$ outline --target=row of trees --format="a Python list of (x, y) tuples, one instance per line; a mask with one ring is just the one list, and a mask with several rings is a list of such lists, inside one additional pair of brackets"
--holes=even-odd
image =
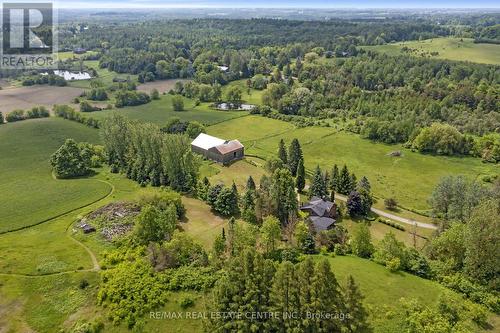
[[(37, 106), (27, 111), (23, 110), (15, 110), (10, 112), (5, 115), (5, 122), (13, 122), (20, 121), (28, 119), (43, 118), (49, 117), (50, 115), (49, 111), (43, 106)], [(4, 120), (4, 116), (0, 112), (0, 123), (3, 124)]]
[(193, 191), (197, 185), (198, 177), (199, 159), (193, 155), (190, 149), (190, 141), (187, 136), (176, 134), (163, 134), (157, 125), (133, 122), (115, 113), (101, 124), (101, 132), (109, 164), (113, 170), (124, 172), (130, 178), (144, 185), (149, 183), (154, 186), (167, 185), (178, 191), (187, 192)]

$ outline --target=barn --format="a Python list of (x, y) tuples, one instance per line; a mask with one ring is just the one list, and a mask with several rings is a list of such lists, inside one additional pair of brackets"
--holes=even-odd
[(206, 158), (225, 165), (229, 164), (244, 157), (244, 146), (237, 140), (233, 140), (229, 141), (211, 136), (203, 133), (201, 133), (191, 144), (192, 151), (201, 155)]

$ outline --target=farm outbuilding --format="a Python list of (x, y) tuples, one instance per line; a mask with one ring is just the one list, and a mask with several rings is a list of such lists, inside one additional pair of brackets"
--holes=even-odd
[(234, 161), (242, 159), (244, 156), (244, 146), (237, 140), (232, 140), (230, 141), (218, 138), (202, 133), (191, 143), (192, 151), (204, 156), (206, 158), (225, 165), (229, 164)]

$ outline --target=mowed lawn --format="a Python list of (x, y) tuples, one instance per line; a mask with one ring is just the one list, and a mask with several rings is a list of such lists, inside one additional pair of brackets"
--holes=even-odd
[(51, 167), (49, 161), (50, 157), (64, 142), (68, 137), (80, 141), (99, 142), (98, 131), (74, 122), (56, 118), (48, 118), (36, 120), (28, 120), (16, 123), (0, 125), (0, 232), (3, 232), (34, 224), (90, 203), (107, 195), (111, 189), (109, 185), (94, 179), (56, 180), (52, 177)]
[[(429, 209), (427, 201), (435, 186), (442, 177), (451, 174), (457, 175), (462, 174), (473, 178), (477, 178), (484, 175), (494, 175), (500, 172), (498, 165), (482, 163), (478, 158), (466, 158), (425, 155), (405, 149), (400, 145), (389, 145), (371, 142), (351, 133), (339, 132), (327, 127), (318, 127), (296, 128), (289, 123), (257, 116), (249, 116), (244, 118), (229, 121), (209, 127), (208, 132), (213, 135), (230, 139), (239, 139), (245, 145), (247, 154), (254, 154), (264, 158), (276, 155), (279, 140), (283, 138), (288, 146), (293, 138), (298, 138), (304, 151), (306, 166), (309, 172), (319, 165), (323, 168), (330, 170), (335, 163), (341, 167), (345, 164), (360, 178), (365, 175), (370, 181), (375, 195), (381, 199), (395, 197), (402, 206), (414, 209), (425, 210)], [(398, 158), (389, 156), (391, 152), (399, 149), (403, 152), (403, 156)]]
[[(480, 43), (473, 43), (473, 39), (463, 38), (436, 38), (427, 40), (402, 42), (391, 44), (372, 46), (365, 46), (364, 49), (382, 52), (392, 55), (410, 54), (414, 56), (424, 56), (428, 57), (460, 61), (464, 61), (500, 65), (500, 45)], [(402, 52), (403, 47), (411, 48), (411, 52)], [(438, 52), (438, 55), (431, 55), (432, 52)]]
[(102, 119), (108, 116), (114, 112), (117, 112), (129, 118), (145, 122), (151, 122), (160, 125), (165, 125), (168, 120), (175, 117), (185, 121), (197, 121), (204, 124), (213, 124), (248, 115), (248, 112), (242, 111), (224, 111), (212, 109), (207, 102), (196, 106), (194, 101), (189, 99), (184, 98), (184, 111), (174, 111), (172, 104), (172, 95), (161, 95), (160, 101), (159, 99), (143, 105), (132, 107), (128, 107), (112, 110), (97, 111), (85, 114), (98, 119)]

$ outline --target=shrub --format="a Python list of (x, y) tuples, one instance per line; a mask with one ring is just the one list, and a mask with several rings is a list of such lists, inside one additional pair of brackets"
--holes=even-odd
[(396, 272), (400, 270), (401, 268), (401, 262), (399, 258), (393, 258), (385, 262), (386, 267), (392, 272)]
[(180, 95), (176, 95), (172, 97), (172, 104), (174, 111), (184, 111), (184, 101), (182, 96)]
[(9, 113), (5, 116), (5, 120), (8, 122), (13, 122), (25, 120), (26, 118), (25, 112), (22, 110), (15, 110)]
[(194, 301), (193, 299), (187, 296), (185, 296), (180, 300), (179, 305), (180, 305), (182, 309), (186, 309), (193, 306), (195, 302)]
[(79, 284), (79, 288), (82, 289), (84, 289), (88, 287), (89, 286), (89, 282), (85, 279), (82, 279)]
[(397, 203), (396, 199), (392, 198), (388, 198), (384, 200), (384, 204), (387, 209), (393, 211), (397, 209), (397, 207), (398, 203)]
[(34, 118), (42, 118), (49, 117), (50, 115), (48, 110), (43, 106), (38, 106), (40, 107), (34, 107), (30, 110), (28, 110), (27, 114), (27, 118), (33, 119)]
[(80, 111), (83, 112), (87, 112), (100, 111), (101, 109), (101, 108), (94, 106), (88, 102), (86, 101), (82, 101), (80, 104)]

